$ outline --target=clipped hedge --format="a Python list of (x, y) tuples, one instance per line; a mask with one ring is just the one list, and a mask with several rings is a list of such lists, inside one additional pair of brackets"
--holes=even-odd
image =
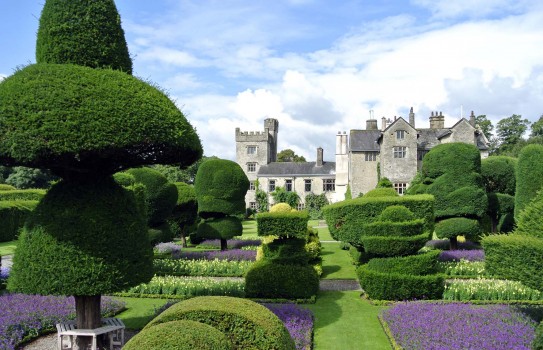
[(516, 181), (515, 170), (517, 163), (517, 158), (505, 156), (492, 156), (481, 160), (481, 173), (486, 192), (489, 193), (493, 192), (505, 194), (513, 196), (515, 195)]
[(281, 202), (282, 203), (277, 203), (272, 206), (269, 211), (270, 213), (285, 212), (290, 212), (294, 209), (287, 203)]
[(257, 214), (257, 231), (259, 236), (264, 236), (273, 235), (288, 238), (286, 237), (307, 239), (308, 232), (307, 229), (308, 221), (309, 217), (307, 211), (297, 211), (295, 212), (291, 212), (261, 213)]
[(361, 231), (364, 236), (400, 236), (407, 237), (411, 236), (420, 235), (423, 229), (424, 225), (424, 219), (417, 219), (410, 221), (402, 222), (378, 221), (362, 226)]
[(177, 303), (162, 313), (145, 326), (143, 331), (155, 327), (159, 324), (179, 320), (190, 320), (207, 324), (225, 334), (233, 344), (234, 349), (291, 350), (295, 349), (295, 345), (282, 321), (267, 308), (250, 300), (231, 297), (208, 296), (206, 297), (197, 297)]
[[(306, 240), (302, 239), (292, 238), (282, 239), (278, 238), (269, 243), (263, 244), (262, 247), (263, 258), (269, 261), (280, 264), (286, 264), (307, 265), (311, 257), (306, 249)], [(317, 243), (310, 243), (314, 245)]]
[(410, 210), (404, 206), (398, 205), (390, 206), (383, 210), (379, 217), (379, 221), (389, 222), (402, 222), (414, 220), (415, 218), (414, 214)]
[(17, 188), (11, 185), (7, 184), (0, 184), (0, 191), (6, 191), (17, 190)]
[(233, 345), (224, 333), (209, 325), (191, 320), (179, 320), (158, 324), (143, 330), (130, 339), (123, 347), (124, 350), (192, 350), (196, 349), (207, 350), (230, 350), (234, 349)]
[(523, 211), (519, 214), (517, 222), (517, 227), (515, 233), (525, 235), (541, 238), (543, 238), (543, 191), (540, 191), (534, 199), (528, 204)]
[(201, 222), (198, 226), (197, 231), (197, 237), (204, 237), (208, 239), (229, 239), (235, 236), (241, 235), (243, 231), (243, 227), (240, 219), (236, 217), (232, 216), (229, 216), (221, 218), (209, 219)]
[(523, 148), (519, 154), (516, 171), (516, 181), (515, 204), (514, 217), (518, 221), (520, 213), (536, 195), (538, 191), (542, 189), (543, 185), (543, 162), (540, 161), (543, 159), (543, 145), (532, 144)]
[(425, 155), (422, 166), (422, 174), (423, 178), (430, 178), (435, 179), (447, 173), (456, 173), (460, 172), (464, 174), (474, 173), (480, 173), (481, 169), (481, 158), (480, 151), (474, 145), (458, 142), (438, 145)]
[(42, 189), (27, 189), (25, 190), (0, 190), (0, 201), (12, 201), (16, 200), (29, 201), (38, 201), (42, 199), (46, 192), (46, 190)]
[(442, 252), (438, 250), (434, 250), (423, 254), (420, 254), (403, 257), (379, 258), (372, 259), (366, 264), (367, 268), (377, 272), (399, 273), (413, 275), (427, 275), (439, 272), (438, 265), (438, 257)]
[(444, 291), (444, 275), (427, 275), (423, 276), (417, 275), (410, 275), (399, 273), (379, 272), (373, 270), (366, 265), (357, 268), (357, 272), (361, 287), (371, 299), (380, 300), (401, 300), (424, 299), (441, 299)]
[(484, 237), (481, 242), (485, 253), (485, 270), (487, 274), (499, 278), (515, 280), (519, 281), (527, 286), (543, 292), (543, 270), (542, 266), (543, 258), (543, 239), (537, 237), (515, 234), (510, 235), (492, 235)]
[(19, 231), (23, 226), (27, 218), (37, 205), (39, 201), (7, 200), (2, 200), (0, 203), (0, 242), (5, 242), (17, 239)]
[(417, 253), (431, 237), (431, 232), (427, 232), (415, 236), (407, 237), (400, 237), (392, 236), (388, 237), (378, 236), (361, 236), (360, 241), (362, 244), (366, 253), (376, 256), (385, 256), (389, 257), (396, 256), (403, 256)]
[(263, 259), (254, 263), (245, 276), (245, 291), (247, 297), (258, 298), (275, 298), (298, 299), (307, 299), (317, 294), (319, 287), (319, 278), (314, 268), (310, 265), (279, 264), (274, 262)]
[(435, 232), (438, 238), (454, 238), (460, 235), (462, 235), (469, 239), (473, 239), (477, 240), (481, 233), (481, 229), (478, 221), (477, 220), (460, 217), (456, 217), (443, 220), (435, 224)]
[(364, 195), (364, 197), (368, 198), (381, 197), (397, 197), (399, 196), (396, 190), (392, 188), (384, 187), (380, 188), (376, 188), (371, 190)]
[(404, 206), (412, 212), (416, 218), (425, 219), (424, 230), (432, 233), (434, 229), (434, 196), (425, 194), (399, 197), (385, 197), (367, 198), (365, 197), (347, 200), (329, 205), (323, 208), (324, 217), (327, 223), (332, 237), (336, 240), (347, 242), (357, 245), (361, 244), (360, 240), (362, 233), (360, 228), (364, 225), (377, 221), (381, 213), (389, 206), (398, 205)]

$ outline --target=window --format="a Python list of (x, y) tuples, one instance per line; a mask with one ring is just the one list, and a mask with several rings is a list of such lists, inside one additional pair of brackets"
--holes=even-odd
[(404, 139), (405, 137), (405, 130), (397, 130), (396, 133), (396, 138), (399, 139)]
[(297, 206), (297, 210), (298, 210), (300, 211), (305, 209), (305, 204), (301, 203), (300, 202)]
[(418, 150), (418, 160), (422, 161), (424, 157), (429, 151), (427, 150)]
[(289, 192), (293, 190), (293, 186), (292, 181), (291, 179), (287, 179), (286, 181), (285, 179), (285, 190)]
[(376, 161), (377, 156), (377, 152), (365, 152), (365, 161)]
[(255, 202), (250, 202), (249, 205), (250, 205), (250, 209), (255, 210), (257, 210), (257, 203)]
[(247, 163), (247, 172), (252, 173), (256, 172), (256, 164), (258, 163)]
[(397, 147), (393, 147), (393, 152), (394, 158), (405, 158), (406, 156), (406, 147), (404, 146), (395, 146)]
[(256, 186), (255, 181), (250, 181), (250, 183), (249, 190), (253, 191), (256, 190)]
[(335, 191), (335, 179), (323, 179), (323, 191), (327, 192), (330, 191)]
[(253, 155), (257, 153), (257, 147), (255, 146), (248, 146), (247, 149), (247, 154), (249, 154)]
[(407, 183), (394, 183), (394, 188), (399, 195), (403, 195), (405, 192), (407, 188)]
[(306, 179), (305, 181), (304, 179), (304, 188), (305, 192), (311, 192), (311, 187), (312, 181), (310, 179)]
[(276, 185), (276, 181), (274, 180), (269, 180), (268, 187), (268, 192), (274, 192), (275, 190)]

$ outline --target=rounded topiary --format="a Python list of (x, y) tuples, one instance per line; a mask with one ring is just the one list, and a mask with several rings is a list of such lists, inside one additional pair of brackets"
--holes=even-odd
[(517, 222), (517, 227), (515, 231), (518, 234), (543, 238), (543, 191), (539, 191), (537, 195), (525, 208), (519, 215)]
[[(133, 193), (123, 188), (108, 177), (89, 182), (61, 181), (50, 189), (29, 217), (19, 239), (17, 252), (14, 257), (8, 289), (28, 294), (90, 296), (121, 291), (129, 287), (149, 281), (153, 275), (152, 263), (153, 251), (146, 238), (146, 225), (137, 208)], [(118, 252), (122, 246), (122, 255)]]
[(113, 0), (74, 1), (70, 0), (47, 0), (42, 10), (37, 38), (36, 51), (36, 62), (41, 63), (51, 63), (74, 64), (96, 68), (110, 68), (123, 71), (128, 74), (132, 74), (132, 65), (123, 31), (119, 14)]
[(364, 198), (381, 197), (394, 197), (399, 196), (395, 189), (386, 187), (384, 188), (376, 188), (372, 190), (371, 190), (364, 195)]
[(271, 242), (262, 245), (263, 258), (274, 263), (285, 264), (294, 264), (303, 265), (308, 264), (310, 257), (309, 253), (305, 250), (306, 243), (306, 239), (292, 238), (277, 238)]
[(223, 218), (209, 219), (202, 222), (198, 225), (197, 236), (206, 238), (211, 239), (229, 239), (235, 236), (242, 235), (243, 231), (243, 227), (240, 219), (232, 216), (224, 217)]
[(107, 175), (123, 169), (156, 163), (190, 165), (201, 157), (202, 150), (199, 138), (190, 124), (172, 101), (161, 91), (145, 82), (119, 71), (104, 69), (94, 69), (70, 64), (34, 64), (20, 70), (0, 83), (0, 156), (6, 164), (50, 169), (57, 175), (68, 178), (87, 176), (93, 178), (98, 174)]
[(435, 224), (435, 232), (438, 238), (454, 238), (458, 236), (464, 236), (469, 239), (477, 239), (481, 232), (481, 229), (478, 221), (473, 219), (466, 218), (460, 217), (455, 218), (451, 218), (443, 220)]
[(378, 181), (376, 188), (393, 188), (393, 184), (388, 178), (384, 177)]
[(516, 181), (515, 204), (514, 215), (517, 221), (520, 217), (520, 213), (536, 195), (538, 191), (542, 189), (543, 185), (543, 164), (540, 159), (543, 159), (543, 145), (532, 144), (523, 148), (520, 153), (518, 159), (516, 171)]
[(487, 194), (493, 192), (507, 194), (513, 196), (515, 195), (516, 181), (515, 170), (517, 163), (517, 159), (512, 157), (502, 156), (493, 156), (481, 160), (481, 173)]
[(126, 172), (118, 172), (113, 175), (114, 180), (119, 184), (125, 187), (131, 186), (135, 184), (136, 182), (136, 178), (132, 175)]
[(247, 297), (258, 298), (274, 298), (299, 299), (310, 298), (317, 294), (319, 287), (319, 278), (314, 268), (310, 265), (280, 264), (266, 259), (262, 259), (254, 263), (251, 268), (247, 271), (245, 278), (245, 292)]
[(148, 217), (148, 222), (149, 226), (153, 227), (161, 225), (170, 217), (176, 204), (178, 197), (177, 187), (173, 183), (169, 182), (167, 178), (159, 172), (151, 168), (145, 167), (140, 168), (135, 168), (127, 170), (126, 172), (134, 177), (136, 182), (144, 185), (145, 187), (146, 209)]
[(415, 219), (413, 212), (404, 206), (398, 205), (392, 205), (384, 209), (379, 216), (378, 222), (379, 221), (385, 222), (389, 221), (394, 222), (399, 222), (410, 221)]
[(269, 212), (273, 213), (280, 212), (289, 212), (293, 211), (293, 208), (287, 203), (276, 203), (278, 204), (274, 204), (270, 209)]
[(468, 174), (472, 172), (480, 173), (481, 167), (481, 157), (480, 152), (476, 146), (470, 144), (456, 142), (458, 143), (449, 143), (437, 145), (429, 152), (425, 155), (422, 166), (422, 176), (435, 179), (444, 174), (452, 172), (459, 172), (464, 174)]
[(196, 349), (207, 350), (227, 350), (234, 349), (232, 344), (224, 333), (207, 324), (189, 320), (177, 320), (154, 325), (155, 326), (143, 330), (130, 339), (123, 347), (124, 350), (192, 350)]
[(294, 343), (282, 321), (268, 309), (261, 305), (247, 299), (219, 296), (208, 296), (204, 297), (197, 297), (177, 303), (163, 312), (146, 326), (143, 331), (152, 328), (162, 323), (180, 320), (190, 320), (204, 323), (211, 326), (225, 334), (233, 344), (235, 349), (259, 349), (280, 350), (295, 349)]
[(211, 159), (202, 163), (199, 168), (195, 178), (195, 190), (198, 201), (198, 211), (200, 216), (204, 218), (209, 217), (215, 217), (219, 213), (226, 215), (245, 214), (245, 195), (249, 188), (249, 181), (242, 168), (236, 163), (232, 161), (223, 159)]

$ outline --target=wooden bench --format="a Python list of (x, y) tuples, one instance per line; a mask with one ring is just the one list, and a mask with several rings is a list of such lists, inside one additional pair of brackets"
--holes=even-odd
[[(95, 329), (77, 329), (74, 321), (70, 321), (63, 323), (56, 324), (57, 329), (58, 349), (61, 350), (73, 349), (77, 336), (85, 336), (92, 337), (91, 350), (97, 350), (97, 337), (100, 335), (107, 334), (109, 341), (109, 348), (112, 350), (114, 345), (118, 345), (122, 347), (124, 344), (124, 324), (120, 319), (112, 318), (108, 318), (101, 321), (106, 325)], [(68, 337), (68, 343), (65, 347), (64, 337)]]

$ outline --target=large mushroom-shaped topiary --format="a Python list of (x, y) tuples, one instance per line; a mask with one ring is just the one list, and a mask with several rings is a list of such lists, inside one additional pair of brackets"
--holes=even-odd
[[(112, 174), (123, 169), (157, 163), (189, 165), (201, 157), (202, 150), (199, 138), (190, 124), (170, 99), (155, 87), (130, 75), (131, 63), (116, 7), (112, 0), (75, 1), (67, 0), (46, 0), (41, 17), (38, 38), (37, 63), (21, 69), (0, 83), (0, 161), (2, 165), (46, 168), (62, 178), (46, 195), (22, 231), (9, 282), (10, 289), (27, 293), (75, 295), (77, 323), (78, 328), (96, 328), (100, 326), (100, 294), (120, 291), (133, 285), (148, 281), (152, 276), (152, 250), (147, 241), (144, 217), (134, 198), (134, 193), (113, 181)], [(88, 337), (78, 337), (79, 346), (85, 346)]]
[(221, 240), (221, 250), (227, 249), (227, 240), (235, 236), (241, 235), (243, 230), (240, 219), (235, 215), (243, 215), (245, 212), (245, 195), (249, 188), (249, 180), (240, 166), (236, 163), (232, 161), (223, 159), (212, 159), (205, 162), (199, 167), (195, 180), (195, 190), (198, 202), (198, 213), (200, 217), (207, 220), (198, 225), (198, 236), (206, 238)]

